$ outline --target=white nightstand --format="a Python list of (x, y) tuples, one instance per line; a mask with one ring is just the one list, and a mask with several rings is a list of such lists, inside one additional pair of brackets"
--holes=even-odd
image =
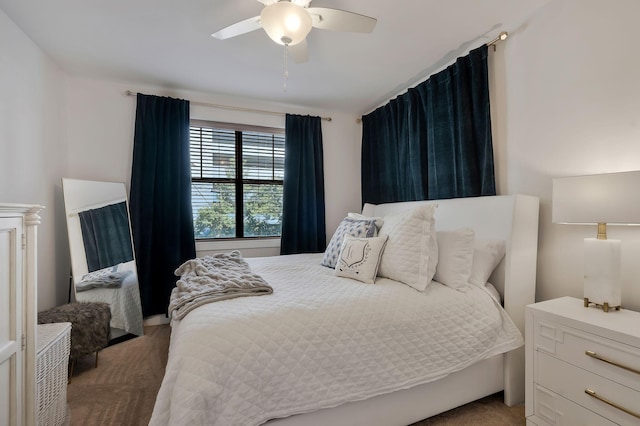
[(565, 297), (526, 306), (526, 407), (527, 425), (640, 425), (640, 313), (627, 310), (605, 312), (594, 307), (584, 308), (582, 299)]

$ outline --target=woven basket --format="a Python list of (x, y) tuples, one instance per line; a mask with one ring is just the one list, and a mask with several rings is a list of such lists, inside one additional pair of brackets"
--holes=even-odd
[(41, 324), (37, 327), (37, 339), (38, 343), (37, 358), (37, 373), (36, 377), (38, 425), (55, 426), (65, 424), (67, 413), (67, 396), (68, 368), (70, 349), (70, 341), (71, 323), (63, 323)]

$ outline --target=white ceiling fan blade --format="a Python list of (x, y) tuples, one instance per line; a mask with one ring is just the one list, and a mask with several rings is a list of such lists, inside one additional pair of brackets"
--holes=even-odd
[(231, 25), (220, 30), (211, 35), (218, 39), (222, 40), (233, 37), (256, 30), (262, 28), (260, 22), (260, 16), (256, 16)]
[(308, 59), (308, 51), (306, 39), (301, 42), (295, 45), (287, 47), (288, 53), (293, 59), (295, 63), (305, 63)]
[(328, 8), (314, 7), (306, 9), (311, 14), (314, 27), (322, 29), (337, 31), (367, 33), (372, 32), (377, 22), (377, 19), (351, 12)]
[(292, 0), (292, 3), (296, 4), (302, 7), (307, 8), (311, 1), (312, 0)]

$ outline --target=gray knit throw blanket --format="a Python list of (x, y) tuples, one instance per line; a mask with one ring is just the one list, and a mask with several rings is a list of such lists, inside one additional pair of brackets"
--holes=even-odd
[(205, 257), (188, 260), (175, 270), (175, 275), (180, 277), (176, 286), (172, 291), (169, 307), (169, 314), (170, 318), (181, 320), (191, 311), (197, 307), (212, 302), (245, 296), (264, 295), (273, 293), (272, 287), (261, 277), (251, 271), (248, 264), (241, 256), (239, 251), (235, 250), (228, 253), (220, 253)]

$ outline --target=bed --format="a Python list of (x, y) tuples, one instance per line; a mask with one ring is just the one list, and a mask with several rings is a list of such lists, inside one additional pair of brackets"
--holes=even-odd
[(200, 306), (181, 319), (172, 321), (172, 335), (166, 371), (150, 424), (271, 425), (406, 425), (502, 390), (508, 406), (524, 401), (524, 362), (523, 339), (525, 305), (534, 302), (537, 244), (538, 198), (518, 195), (371, 205), (364, 205), (363, 216), (387, 218), (436, 204), (435, 227), (438, 232), (454, 231), (464, 227), (471, 228), (475, 239), (503, 240), (506, 253), (489, 278), (502, 297), (504, 309), (483, 286), (471, 286), (463, 292), (433, 281), (422, 292), (394, 279), (378, 277), (373, 285), (335, 276), (334, 271), (320, 264), (323, 255), (301, 255), (248, 259), (251, 269), (273, 286), (273, 294), (256, 297), (241, 297)]

